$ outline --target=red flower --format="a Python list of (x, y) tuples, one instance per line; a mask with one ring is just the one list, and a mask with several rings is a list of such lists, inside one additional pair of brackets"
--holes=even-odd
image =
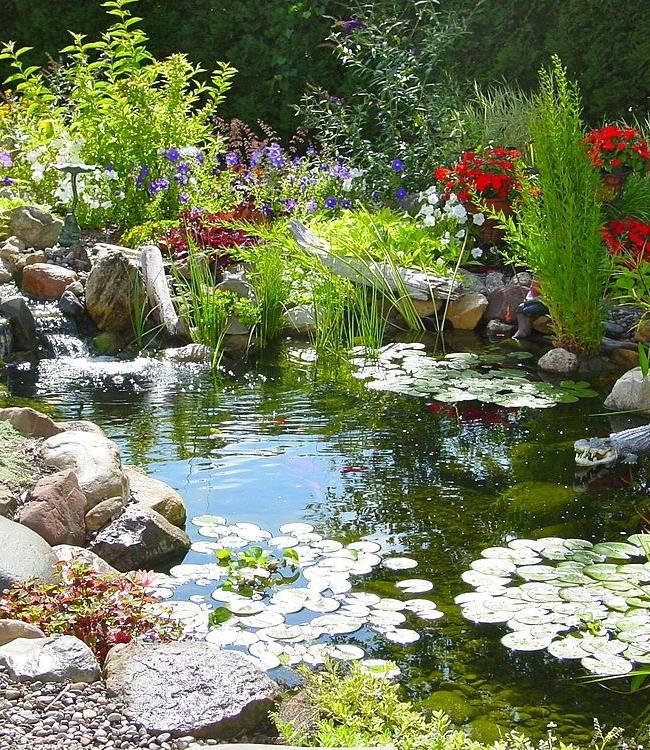
[(625, 256), (627, 265), (634, 266), (646, 261), (650, 263), (650, 222), (646, 223), (631, 217), (627, 217), (623, 219), (612, 220), (603, 227), (602, 233), (605, 244), (613, 255)]
[(455, 193), (459, 200), (466, 202), (474, 197), (479, 199), (490, 198), (514, 198), (521, 188), (519, 177), (521, 154), (518, 150), (501, 147), (496, 147), (479, 152), (467, 151), (462, 154), (459, 161), (450, 169), (441, 166), (435, 171), (436, 180), (444, 185), (446, 194)]
[(642, 137), (639, 131), (629, 127), (620, 127), (614, 124), (610, 124), (598, 129), (593, 130), (585, 137), (584, 141), (593, 164), (600, 169), (609, 170), (616, 168), (625, 167), (635, 170), (642, 171), (648, 169), (650, 162), (650, 152), (647, 141)]

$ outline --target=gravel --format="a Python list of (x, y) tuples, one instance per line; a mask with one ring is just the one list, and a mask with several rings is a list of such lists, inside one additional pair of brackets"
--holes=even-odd
[(199, 750), (220, 744), (217, 740), (196, 740), (191, 737), (174, 739), (168, 734), (152, 736), (126, 716), (123, 706), (109, 696), (103, 683), (18, 683), (11, 680), (4, 668), (0, 666), (0, 750), (18, 750), (23, 747), (50, 750), (98, 750), (102, 748), (109, 750)]

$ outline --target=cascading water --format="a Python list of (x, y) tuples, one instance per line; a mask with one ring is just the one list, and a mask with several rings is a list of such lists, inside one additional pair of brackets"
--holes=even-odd
[(44, 349), (54, 357), (69, 357), (78, 358), (90, 356), (90, 350), (87, 343), (80, 335), (75, 321), (61, 312), (56, 303), (36, 303), (30, 305), (36, 324), (36, 329)]

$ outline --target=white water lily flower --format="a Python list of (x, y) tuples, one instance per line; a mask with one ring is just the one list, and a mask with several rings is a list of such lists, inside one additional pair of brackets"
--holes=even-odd
[(477, 226), (482, 226), (485, 222), (485, 215), (481, 212), (473, 214), (472, 219), (473, 223)]

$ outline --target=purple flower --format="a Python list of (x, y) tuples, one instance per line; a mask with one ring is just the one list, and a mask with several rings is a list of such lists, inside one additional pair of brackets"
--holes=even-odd
[(163, 191), (168, 189), (170, 185), (169, 181), (165, 178), (159, 178), (151, 182), (149, 186), (149, 191), (151, 195), (156, 195), (158, 192)]
[(184, 192), (179, 195), (179, 200), (182, 204), (186, 204), (190, 202), (190, 197), (188, 193)]
[(306, 149), (306, 154), (309, 156), (314, 156), (316, 155), (316, 151), (314, 147), (312, 146), (311, 146)]
[(333, 209), (337, 207), (338, 203), (337, 199), (333, 196), (329, 196), (325, 201), (324, 204), (326, 208)]
[(178, 172), (174, 177), (174, 178), (178, 185), (183, 186), (187, 186), (189, 183), (189, 174), (182, 172)]
[(225, 162), (228, 167), (233, 167), (239, 164), (239, 155), (235, 152), (230, 152), (225, 155)]
[(292, 159), (292, 165), (296, 167), (300, 167), (302, 163), (303, 160), (301, 156), (294, 156)]
[(263, 157), (263, 153), (260, 151), (255, 151), (251, 156), (250, 163), (251, 167), (257, 167), (261, 161)]
[(4, 177), (0, 182), (0, 184), (1, 184), (6, 187), (10, 187), (14, 184), (14, 180), (8, 177)]
[(150, 174), (150, 169), (146, 166), (142, 166), (139, 171), (136, 177), (136, 184), (139, 186), (143, 185), (145, 180)]
[(335, 177), (343, 181), (350, 179), (350, 172), (348, 168), (340, 164), (336, 164), (331, 170), (331, 174)]
[(347, 199), (345, 199), (341, 201), (341, 206), (343, 209), (347, 209), (351, 208), (351, 201)]
[(391, 161), (390, 167), (397, 173), (403, 173), (405, 166), (404, 160), (398, 158)]
[(283, 200), (282, 202), (287, 209), (288, 211), (292, 211), (296, 208), (297, 202), (295, 199), (286, 199), (288, 200)]
[(330, 96), (330, 102), (334, 104), (340, 104), (341, 102), (341, 98), (337, 96)]
[(364, 24), (360, 21), (355, 19), (350, 19), (343, 21), (342, 34), (347, 35), (353, 33), (356, 29), (364, 28)]
[(262, 214), (266, 217), (270, 217), (272, 214), (272, 209), (270, 205), (264, 204), (261, 208)]
[(201, 151), (197, 149), (194, 155), (195, 159), (197, 163), (202, 164), (205, 162), (205, 157)]
[(395, 191), (395, 196), (399, 201), (403, 200), (407, 197), (408, 193), (407, 189), (403, 187), (400, 188)]
[(373, 192), (371, 196), (373, 199), (374, 200), (379, 200), (381, 197), (381, 192), (377, 190)]
[(309, 179), (304, 176), (300, 178), (299, 184), (299, 188), (301, 192), (307, 191), (306, 190), (309, 184)]
[(181, 156), (179, 149), (175, 148), (171, 148), (164, 151), (164, 155), (167, 160), (171, 162), (176, 162), (180, 160)]
[(10, 154), (6, 151), (0, 151), (0, 165), (6, 168), (11, 168), (13, 165), (13, 160)]
[(318, 209), (318, 204), (316, 200), (312, 199), (306, 204), (306, 208), (308, 212), (313, 213)]

